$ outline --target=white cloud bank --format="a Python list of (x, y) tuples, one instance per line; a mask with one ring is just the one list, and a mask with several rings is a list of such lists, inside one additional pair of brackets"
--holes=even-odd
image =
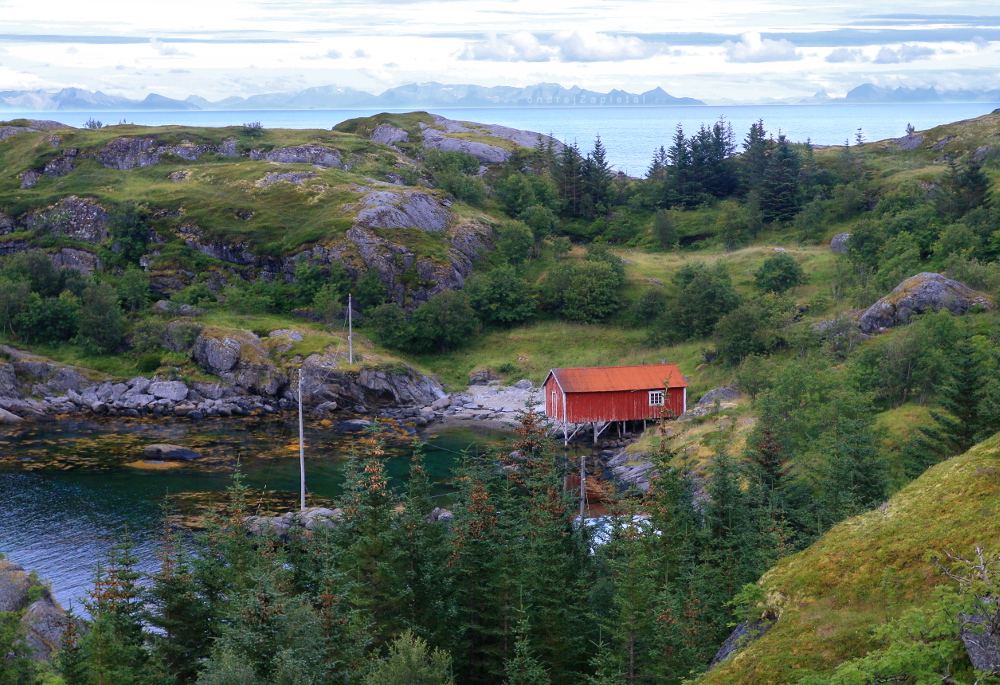
[(825, 61), (831, 63), (866, 62), (870, 60), (860, 48), (853, 48), (841, 47), (832, 51), (826, 56)]
[(802, 56), (791, 42), (785, 39), (776, 40), (770, 39), (762, 39), (758, 32), (748, 32), (743, 34), (739, 42), (727, 41), (723, 44), (728, 61), (739, 63), (755, 63), (799, 60)]
[(468, 43), (459, 55), (459, 59), (468, 60), (518, 62), (545, 62), (550, 61), (573, 62), (613, 62), (644, 59), (664, 51), (663, 46), (645, 42), (639, 38), (586, 31), (559, 32), (553, 35), (548, 44), (544, 44), (531, 32), (523, 31), (504, 35), (488, 34), (484, 40)]
[(920, 59), (925, 59), (935, 54), (935, 50), (927, 47), (914, 45), (903, 44), (897, 49), (882, 47), (874, 59), (874, 63), (879, 64), (885, 64), (908, 63)]

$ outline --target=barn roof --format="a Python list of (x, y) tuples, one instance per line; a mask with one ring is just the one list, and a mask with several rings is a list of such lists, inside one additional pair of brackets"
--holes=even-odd
[(567, 393), (606, 392), (660, 389), (664, 387), (664, 383), (669, 381), (669, 388), (682, 388), (688, 385), (676, 364), (652, 364), (650, 365), (600, 367), (559, 368), (550, 370), (549, 375), (555, 378), (562, 390)]

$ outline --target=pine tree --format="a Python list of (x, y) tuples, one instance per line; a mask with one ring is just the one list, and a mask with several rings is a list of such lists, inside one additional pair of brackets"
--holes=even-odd
[(945, 412), (930, 411), (935, 426), (918, 428), (922, 434), (904, 448), (905, 470), (908, 477), (915, 478), (927, 468), (941, 460), (962, 453), (994, 432), (997, 404), (993, 396), (993, 386), (989, 374), (983, 374), (984, 359), (967, 338), (955, 343), (954, 356), (946, 378), (938, 390), (938, 400)]
[(765, 397), (760, 404), (760, 412), (754, 430), (748, 438), (745, 456), (754, 467), (756, 478), (769, 494), (780, 491), (788, 474), (790, 453), (786, 438), (780, 427), (781, 420), (769, 398)]
[(580, 217), (583, 205), (583, 160), (575, 142), (571, 145), (564, 145), (556, 170), (556, 180), (562, 207), (562, 215), (570, 217)]
[(741, 168), (741, 182), (743, 194), (748, 194), (756, 190), (763, 181), (767, 172), (770, 153), (774, 145), (773, 141), (768, 138), (762, 120), (752, 124), (743, 145), (744, 151), (740, 158)]
[(593, 149), (586, 159), (583, 168), (583, 174), (586, 197), (586, 213), (591, 216), (597, 216), (606, 215), (609, 211), (613, 200), (612, 175), (611, 168), (606, 158), (606, 151), (599, 136), (597, 136)]
[(759, 186), (759, 202), (764, 221), (771, 223), (788, 221), (792, 219), (798, 211), (799, 201), (799, 174), (801, 162), (798, 154), (783, 135), (779, 135), (775, 148), (769, 157), (766, 171)]
[(692, 199), (692, 195), (688, 186), (692, 179), (692, 163), (691, 144), (685, 136), (682, 126), (678, 124), (670, 146), (667, 151), (667, 156), (670, 162), (670, 168), (671, 190), (681, 204), (688, 204)]
[(517, 635), (512, 656), (505, 661), (505, 685), (551, 685), (551, 679), (548, 673), (541, 665), (532, 652), (529, 639), (528, 620), (522, 619), (518, 626)]

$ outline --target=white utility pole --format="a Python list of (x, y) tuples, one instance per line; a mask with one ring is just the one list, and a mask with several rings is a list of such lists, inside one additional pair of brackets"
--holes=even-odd
[(306, 507), (306, 483), (304, 453), (304, 433), (303, 422), (302, 399), (302, 367), (299, 368), (298, 389), (298, 410), (299, 432), (300, 481), (300, 509), (304, 510)]
[(349, 333), (348, 337), (349, 347), (349, 364), (353, 364), (353, 322), (352, 324), (353, 315), (352, 294), (349, 294), (348, 316), (349, 320)]

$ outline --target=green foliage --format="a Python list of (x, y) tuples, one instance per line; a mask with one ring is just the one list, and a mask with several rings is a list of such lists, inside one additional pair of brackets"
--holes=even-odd
[(334, 322), (342, 312), (345, 305), (344, 297), (339, 286), (333, 283), (325, 283), (318, 288), (313, 296), (311, 304), (312, 309), (317, 312), (324, 323), (328, 325)]
[(654, 214), (652, 224), (652, 232), (655, 243), (658, 248), (662, 250), (669, 250), (676, 249), (678, 245), (678, 234), (676, 224), (668, 211), (660, 209)]
[(375, 340), (386, 347), (392, 349), (401, 350), (409, 347), (413, 339), (413, 331), (408, 322), (404, 311), (396, 303), (387, 303), (378, 306), (371, 310), (367, 316), (366, 325), (372, 329)]
[(523, 265), (530, 255), (535, 245), (535, 236), (530, 228), (525, 224), (519, 221), (505, 221), (497, 227), (496, 233), (494, 257), (498, 263), (505, 263), (515, 267)]
[(123, 314), (118, 304), (118, 295), (110, 285), (101, 281), (96, 281), (89, 284), (84, 291), (79, 309), (77, 338), (80, 343), (98, 353), (105, 354), (113, 352), (123, 345), (125, 334), (125, 323)]
[(133, 200), (128, 200), (115, 206), (109, 214), (108, 221), (109, 231), (112, 242), (112, 249), (117, 252), (123, 262), (129, 264), (137, 264), (140, 257), (144, 255), (150, 239), (150, 230), (147, 224), (150, 214), (148, 207)]
[(260, 121), (256, 121), (252, 122), (243, 123), (242, 132), (247, 138), (255, 139), (263, 137), (265, 131)]
[(409, 631), (405, 631), (391, 644), (388, 656), (376, 663), (371, 672), (364, 680), (365, 685), (438, 685), (455, 685), (451, 672), (451, 657), (444, 651), (430, 648), (426, 642)]
[(725, 263), (719, 261), (709, 265), (702, 263), (686, 263), (674, 274), (673, 281), (678, 291), (675, 302), (654, 325), (651, 335), (654, 339), (681, 340), (706, 336), (712, 333), (721, 318), (738, 307), (741, 301), (734, 288)]
[(763, 227), (763, 217), (755, 196), (753, 196), (743, 205), (733, 202), (723, 203), (722, 210), (716, 222), (716, 233), (725, 249), (732, 250), (746, 245), (759, 234)]
[(356, 309), (365, 313), (389, 301), (389, 294), (387, 289), (376, 270), (370, 269), (361, 276), (353, 289), (353, 296)]
[(115, 289), (119, 304), (124, 310), (132, 313), (145, 309), (148, 304), (150, 295), (149, 278), (140, 268), (131, 267), (126, 269), (115, 285)]
[(14, 316), (10, 327), (18, 337), (28, 342), (54, 344), (67, 341), (75, 335), (78, 329), (78, 316), (80, 309), (80, 300), (68, 291), (64, 291), (59, 297), (42, 298), (36, 293), (31, 293), (20, 311)]
[(467, 283), (465, 289), (471, 306), (481, 321), (486, 325), (511, 326), (524, 323), (535, 316), (537, 308), (531, 289), (511, 266), (497, 268), (485, 274), (473, 276)]
[(530, 228), (537, 242), (545, 238), (554, 235), (558, 228), (558, 219), (556, 215), (550, 208), (540, 204), (536, 204), (527, 208), (518, 216), (518, 220)]
[(776, 295), (769, 295), (758, 298), (745, 300), (736, 308), (721, 318), (715, 326), (714, 336), (721, 357), (729, 364), (738, 365), (750, 355), (768, 355), (786, 344), (786, 327), (790, 323), (794, 310), (794, 302)]
[(206, 284), (202, 283), (194, 283), (172, 294), (170, 298), (171, 302), (182, 304), (188, 304), (195, 307), (214, 304), (218, 301), (216, 297)]
[(622, 302), (621, 290), (624, 284), (623, 275), (608, 261), (560, 262), (550, 270), (539, 286), (539, 298), (542, 309), (569, 321), (595, 322), (603, 320), (618, 310)]
[(806, 280), (805, 274), (798, 262), (788, 253), (778, 253), (766, 259), (758, 270), (754, 272), (754, 285), (763, 292), (771, 292), (779, 294), (803, 284)]
[(97, 120), (92, 117), (85, 122), (83, 127), (86, 129), (93, 130), (99, 129), (104, 127), (104, 124), (99, 120)]
[(412, 318), (414, 345), (421, 350), (442, 352), (462, 346), (478, 333), (480, 326), (476, 313), (470, 304), (468, 295), (463, 292), (443, 291), (418, 307), (414, 312)]

